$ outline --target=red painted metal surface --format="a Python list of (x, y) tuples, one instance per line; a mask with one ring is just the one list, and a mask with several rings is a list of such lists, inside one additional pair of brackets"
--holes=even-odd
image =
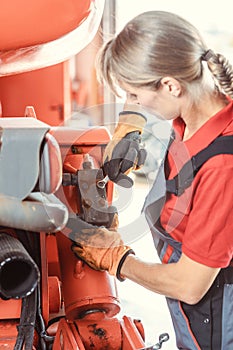
[[(81, 168), (86, 153), (90, 156), (96, 169), (101, 167), (104, 149), (111, 136), (105, 127), (95, 127), (83, 129), (62, 127), (71, 114), (71, 101), (72, 97), (69, 62), (66, 57), (78, 52), (89, 43), (98, 30), (104, 5), (104, 0), (42, 0), (38, 1), (26, 0), (5, 0), (1, 3), (0, 20), (0, 96), (2, 117), (24, 117), (26, 106), (33, 106), (36, 116), (39, 120), (48, 124), (50, 131), (59, 145), (64, 173), (76, 174)], [(33, 350), (40, 350), (40, 337), (46, 335), (51, 343), (51, 337), (55, 338), (51, 347), (47, 342), (47, 348), (55, 350), (132, 350), (144, 348), (144, 332), (142, 324), (125, 316), (122, 320), (118, 318), (120, 304), (114, 279), (105, 272), (94, 270), (75, 257), (71, 249), (71, 242), (67, 237), (67, 230), (56, 232), (38, 232), (40, 249), (40, 287), (41, 309), (45, 330), (39, 335), (35, 329)], [(21, 300), (0, 300), (0, 349), (13, 350), (17, 336), (17, 327), (20, 321)], [(54, 186), (51, 191), (68, 209), (72, 214), (80, 212), (81, 205), (77, 186), (61, 186), (56, 191)], [(106, 186), (107, 200), (111, 204), (114, 188), (110, 181)]]
[(71, 83), (69, 69), (69, 62), (67, 61), (61, 63), (29, 72), (0, 77), (0, 99), (2, 107), (2, 117), (24, 117), (26, 106), (33, 106), (38, 119), (52, 126), (62, 125), (64, 121), (70, 118), (71, 112)]
[[(10, 350), (14, 349), (14, 345), (16, 340), (17, 334), (17, 328), (18, 320), (0, 320), (0, 349), (3, 349)], [(10, 303), (8, 303), (9, 309), (11, 309)]]
[(0, 22), (0, 51), (4, 51), (36, 45), (57, 39), (78, 27), (83, 20), (89, 15), (92, 0), (42, 0), (38, 1), (22, 0), (7, 0), (1, 1)]
[[(48, 234), (40, 231), (41, 279), (41, 298), (42, 314), (47, 330), (47, 336), (54, 336), (53, 350), (65, 349), (70, 350), (86, 350), (94, 348), (100, 350), (106, 349), (111, 350), (134, 350), (143, 348), (144, 342), (144, 333), (142, 324), (125, 316), (122, 321), (116, 317), (120, 311), (120, 304), (114, 278), (105, 272), (93, 270), (75, 256), (71, 249), (72, 242), (67, 238), (69, 231), (65, 228), (55, 234)], [(87, 130), (81, 130), (69, 128), (51, 128), (51, 133), (58, 142), (61, 152), (61, 159), (64, 171), (71, 170), (74, 174), (80, 171), (85, 155), (89, 154), (94, 160), (94, 166), (100, 166), (104, 148), (109, 140), (109, 134), (105, 128), (91, 128)], [(11, 350), (16, 339), (20, 313), (18, 301), (11, 300), (7, 301), (1, 300), (0, 317), (0, 343), (7, 344), (7, 349)], [(72, 214), (80, 212), (81, 204), (75, 190), (77, 186), (67, 186), (74, 195), (68, 196), (63, 190), (67, 187), (61, 185), (56, 195), (63, 203), (67, 204)], [(35, 333), (34, 348), (39, 349), (39, 335)], [(109, 203), (111, 203), (113, 193), (110, 189), (108, 196)], [(7, 313), (11, 318), (7, 320)], [(68, 160), (69, 166), (65, 166)]]
[(98, 30), (102, 16), (104, 7), (104, 0), (51, 0), (31, 1), (27, 0), (19, 1), (20, 0), (1, 1), (0, 22), (0, 57), (1, 61), (0, 72), (0, 76), (11, 75), (46, 67), (65, 61), (79, 52), (91, 42)]

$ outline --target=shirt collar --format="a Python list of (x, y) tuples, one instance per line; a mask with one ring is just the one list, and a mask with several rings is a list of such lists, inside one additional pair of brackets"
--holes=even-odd
[[(221, 110), (212, 117), (203, 125), (196, 132), (191, 138), (183, 142), (188, 149), (191, 156), (198, 152), (202, 149), (206, 147), (216, 138), (224, 133), (230, 123), (233, 123), (233, 100), (230, 99), (228, 104)], [(182, 137), (185, 129), (185, 124), (180, 117), (173, 120), (173, 126), (175, 133), (175, 138), (178, 142), (182, 141)], [(233, 132), (233, 125), (232, 127), (232, 134)]]

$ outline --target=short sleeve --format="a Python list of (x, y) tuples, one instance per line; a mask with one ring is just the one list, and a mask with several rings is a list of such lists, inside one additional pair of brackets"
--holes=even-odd
[(208, 169), (201, 169), (196, 176), (194, 190), (192, 205), (190, 212), (183, 239), (183, 252), (193, 260), (211, 267), (224, 267), (228, 266), (232, 258), (233, 251), (233, 157), (228, 155), (220, 155), (218, 158), (228, 159), (227, 165), (229, 162), (229, 157), (231, 157), (232, 166), (224, 166), (224, 161), (222, 166), (207, 167)]

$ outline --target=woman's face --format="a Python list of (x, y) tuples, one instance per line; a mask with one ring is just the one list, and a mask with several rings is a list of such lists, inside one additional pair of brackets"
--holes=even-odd
[(128, 84), (122, 83), (121, 88), (126, 92), (127, 98), (127, 104), (138, 104), (142, 106), (146, 110), (151, 113), (156, 115), (157, 118), (163, 119), (170, 120), (174, 119), (180, 115), (180, 111), (179, 98), (172, 93), (171, 89), (166, 85), (161, 84), (158, 90), (154, 91), (150, 89), (146, 88), (137, 88), (132, 86)]

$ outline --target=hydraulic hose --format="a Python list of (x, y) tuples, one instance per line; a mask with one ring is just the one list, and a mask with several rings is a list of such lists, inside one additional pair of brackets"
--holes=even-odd
[(10, 299), (17, 299), (25, 297), (31, 294), (35, 289), (38, 283), (40, 277), (40, 273), (38, 267), (32, 258), (19, 240), (10, 235), (1, 232), (0, 237), (0, 297), (5, 300)]

